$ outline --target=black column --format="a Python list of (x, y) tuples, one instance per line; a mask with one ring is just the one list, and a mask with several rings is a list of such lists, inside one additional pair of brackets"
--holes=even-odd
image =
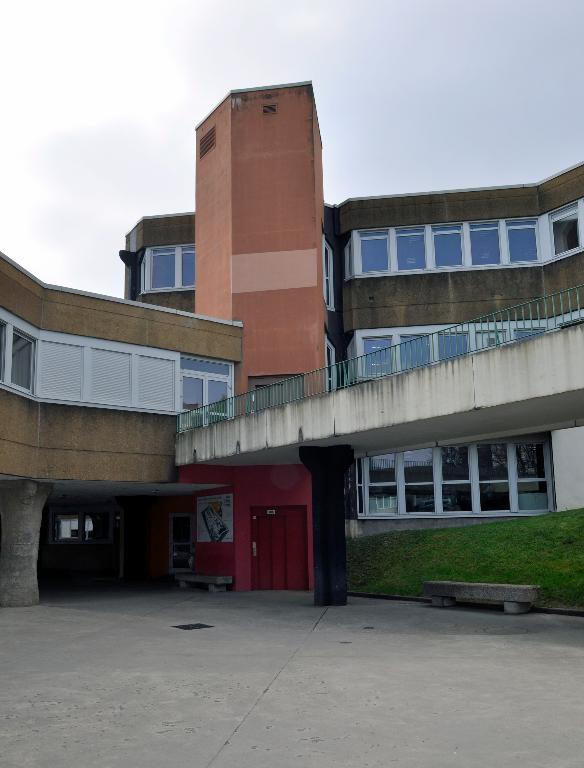
[(314, 605), (345, 605), (347, 600), (345, 523), (344, 506), (344, 473), (354, 460), (353, 449), (348, 445), (325, 447), (300, 447), (299, 452), (300, 460), (312, 474), (312, 498), (314, 561)]

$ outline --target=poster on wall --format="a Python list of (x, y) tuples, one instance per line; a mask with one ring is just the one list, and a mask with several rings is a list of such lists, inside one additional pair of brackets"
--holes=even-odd
[(233, 494), (223, 494), (221, 495), (201, 497), (197, 499), (197, 542), (233, 542)]

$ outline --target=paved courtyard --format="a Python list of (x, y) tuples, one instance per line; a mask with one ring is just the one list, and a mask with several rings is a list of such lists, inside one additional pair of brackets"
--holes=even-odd
[[(517, 766), (555, 768), (582, 766), (584, 759), (584, 619), (537, 614), (506, 616), (496, 611), (458, 608), (443, 611), (421, 604), (352, 599), (346, 608), (316, 609), (307, 593), (230, 593), (217, 595), (166, 588), (103, 589), (46, 594), (40, 607), (0, 610), (0, 765), (4, 768), (82, 768), (191, 766), (195, 768), (381, 767), (396, 766), (416, 768)], [(213, 626), (184, 632), (172, 625), (201, 622)]]

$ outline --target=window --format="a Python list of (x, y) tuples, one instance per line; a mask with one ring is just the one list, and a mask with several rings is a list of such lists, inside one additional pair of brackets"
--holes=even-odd
[(476, 349), (479, 350), (497, 346), (505, 343), (507, 339), (506, 331), (499, 329), (495, 330), (485, 330), (475, 331)]
[(405, 370), (428, 364), (430, 361), (430, 340), (428, 336), (406, 335), (400, 335), (400, 362), (401, 370)]
[(327, 336), (325, 339), (326, 361), (326, 379), (327, 391), (331, 391), (336, 388), (337, 377), (337, 373), (335, 365), (336, 361), (336, 351), (334, 346)]
[(499, 264), (500, 262), (500, 254), (499, 231), (498, 222), (486, 222), (470, 223), (470, 230), (471, 252), (472, 264), (477, 266)]
[(382, 271), (387, 271), (389, 267), (388, 236), (387, 232), (360, 232), (361, 258), (361, 269), (363, 273)]
[(397, 243), (397, 254), (398, 270), (403, 270), (424, 269), (426, 265), (425, 252), (425, 244), (424, 227), (413, 227), (415, 228), (399, 229), (396, 230)]
[(141, 280), (140, 292), (161, 291), (191, 289), (195, 286), (196, 268), (196, 251), (194, 245), (151, 247), (147, 249), (142, 260), (140, 280)]
[(352, 242), (352, 238), (350, 237), (344, 249), (345, 269), (345, 277), (348, 278), (354, 275), (353, 253)]
[(506, 222), (507, 234), (509, 250), (510, 263), (537, 261), (537, 248), (536, 231), (537, 219), (520, 219)]
[(110, 511), (101, 509), (94, 510), (52, 510), (52, 538), (54, 542), (71, 542), (76, 543), (99, 542), (107, 542), (111, 540), (111, 527), (112, 517)]
[(333, 310), (334, 308), (334, 294), (333, 271), (333, 250), (324, 237), (323, 239), (323, 289), (325, 304), (328, 309)]
[(190, 246), (182, 246), (182, 276), (181, 283), (183, 287), (192, 287), (195, 283), (195, 248)]
[(11, 380), (12, 384), (32, 392), (33, 373), (34, 343), (32, 340), (14, 330), (12, 340), (12, 357)]
[(398, 508), (398, 499), (396, 475), (396, 454), (390, 453), (369, 458), (368, 513), (372, 515), (381, 514), (397, 514)]
[(434, 513), (433, 455), (432, 447), (418, 450), (403, 452), (403, 459), (405, 494), (405, 513)]
[(540, 443), (523, 443), (515, 445), (517, 469), (518, 510), (547, 510), (549, 505), (548, 498), (544, 452), (544, 445)]
[(4, 365), (5, 343), (5, 325), (0, 322), (0, 381), (4, 379), (4, 372), (5, 370)]
[(442, 514), (446, 516), (479, 514), (494, 515), (517, 513), (533, 514), (549, 509), (549, 449), (545, 440), (527, 439), (506, 442), (448, 446), (390, 453), (357, 461), (357, 482), (359, 514), (377, 516)]
[(442, 474), (442, 507), (444, 513), (457, 512), (472, 512), (472, 495), (470, 479), (469, 456), (469, 450), (467, 446), (457, 447), (451, 446), (441, 448)]
[(447, 225), (433, 226), (432, 230), (434, 249), (436, 267), (442, 267), (461, 266), (463, 262), (462, 253), (462, 225)]
[(152, 261), (151, 284), (152, 289), (169, 288), (175, 287), (175, 248), (156, 248), (152, 250)]
[(480, 505), (481, 511), (502, 511), (510, 509), (507, 455), (507, 446), (504, 442), (499, 444), (483, 444), (477, 446), (479, 479)]
[(516, 341), (519, 341), (532, 336), (539, 335), (545, 332), (545, 328), (533, 327), (534, 328), (528, 327), (529, 328), (517, 329), (514, 332)]
[(182, 398), (182, 410), (193, 410), (202, 406), (217, 403), (226, 400), (230, 397), (232, 388), (232, 365), (216, 361), (193, 358), (181, 357)]
[(438, 356), (441, 361), (453, 358), (467, 353), (469, 349), (469, 335), (465, 332), (453, 332), (445, 331), (438, 334)]
[(392, 337), (379, 337), (375, 338), (363, 338), (363, 352), (367, 357), (364, 362), (364, 376), (379, 376), (389, 373), (393, 370), (391, 356), (392, 358), (392, 351), (391, 347), (392, 341)]
[(579, 248), (580, 244), (578, 225), (578, 209), (576, 205), (555, 213), (551, 217), (553, 240), (554, 254), (559, 255), (570, 251)]

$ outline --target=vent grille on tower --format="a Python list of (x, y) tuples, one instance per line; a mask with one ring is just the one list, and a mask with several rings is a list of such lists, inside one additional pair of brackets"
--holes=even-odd
[(199, 155), (201, 159), (210, 151), (215, 147), (216, 143), (216, 130), (215, 125), (207, 131), (207, 133), (200, 139), (199, 150)]

